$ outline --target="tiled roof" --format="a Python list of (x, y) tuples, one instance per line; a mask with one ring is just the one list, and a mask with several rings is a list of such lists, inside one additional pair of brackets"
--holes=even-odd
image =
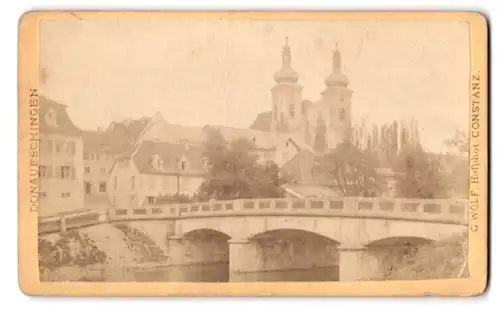
[(149, 124), (143, 131), (137, 141), (152, 141), (170, 143), (176, 143), (189, 142), (195, 144), (200, 144), (204, 142), (206, 138), (202, 127), (196, 127), (184, 126), (175, 124), (171, 124), (165, 121), (157, 121)]
[[(147, 174), (175, 174), (179, 173), (187, 175), (204, 175), (206, 171), (204, 164), (204, 157), (202, 147), (193, 146), (189, 146), (181, 144), (156, 142), (150, 141), (144, 141), (139, 144), (132, 157), (140, 173)], [(162, 163), (162, 169), (156, 169), (153, 164), (153, 159), (155, 155), (158, 155)], [(181, 160), (186, 160), (186, 165), (183, 171), (180, 170), (181, 164)]]
[(140, 133), (147, 124), (150, 118), (143, 118), (141, 119), (118, 123), (114, 122), (109, 126), (107, 130), (103, 132), (93, 131), (86, 131), (83, 133), (84, 145), (84, 152), (108, 153), (117, 154), (125, 152), (130, 148)]
[(270, 150), (275, 148), (275, 137), (271, 133), (254, 130), (243, 128), (223, 127), (217, 126), (212, 127), (219, 130), (226, 141), (230, 141), (234, 139), (245, 138), (255, 143), (257, 149), (266, 150)]
[[(81, 136), (82, 133), (80, 129), (74, 125), (69, 116), (67, 112), (67, 106), (63, 104), (58, 103), (45, 97), (41, 96), (39, 101), (40, 103), (39, 116), (40, 114), (40, 133), (51, 134), (58, 134), (68, 136), (75, 136), (73, 137)], [(47, 114), (52, 111), (55, 115), (55, 126), (48, 123), (47, 120)]]
[(267, 132), (271, 131), (272, 113), (272, 111), (267, 111), (269, 112), (264, 112), (259, 114), (253, 123), (250, 127), (250, 129), (255, 130), (263, 131)]
[(207, 133), (205, 129), (210, 128), (219, 130), (226, 141), (230, 141), (237, 138), (245, 138), (255, 143), (258, 149), (273, 149), (275, 145), (274, 137), (268, 132), (264, 132), (256, 130), (252, 130), (247, 128), (236, 128), (220, 126), (215, 126), (195, 127), (168, 123), (164, 120), (151, 121), (143, 131), (138, 139), (137, 144), (141, 141), (152, 141), (160, 143), (171, 143), (184, 144), (201, 145), (206, 142), (207, 137)]

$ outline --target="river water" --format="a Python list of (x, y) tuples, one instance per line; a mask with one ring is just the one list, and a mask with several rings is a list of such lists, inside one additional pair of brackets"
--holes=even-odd
[[(110, 266), (103, 265), (84, 268), (68, 267), (57, 270), (46, 274), (42, 277), (42, 281), (64, 281), (107, 282), (221, 282), (230, 282), (229, 266), (228, 263), (215, 263), (213, 264), (206, 264), (183, 266), (150, 265), (144, 266)], [(291, 281), (295, 282), (314, 281), (338, 281), (338, 266), (332, 266), (330, 267), (316, 267), (304, 269), (266, 271), (235, 274), (231, 275), (231, 281), (240, 282), (262, 282)]]

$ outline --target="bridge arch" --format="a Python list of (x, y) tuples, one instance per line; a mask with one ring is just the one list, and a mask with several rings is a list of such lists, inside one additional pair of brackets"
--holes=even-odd
[(466, 230), (465, 226), (448, 223), (413, 221), (389, 219), (354, 217), (298, 216), (289, 215), (283, 216), (276, 216), (256, 215), (254, 216), (230, 217), (209, 217), (178, 219), (178, 234), (183, 235), (192, 231), (203, 229), (217, 231), (227, 236), (232, 240), (251, 240), (255, 237), (271, 231), (298, 230), (305, 231), (319, 235), (344, 245), (352, 245), (365, 246), (377, 241), (391, 237), (410, 238), (420, 238), (435, 241)]
[(247, 279), (270, 282), (275, 281), (338, 281), (339, 269), (339, 253), (338, 248), (339, 242), (321, 234), (301, 229), (282, 228), (263, 231), (250, 237), (245, 245), (238, 244), (238, 255), (244, 251), (246, 254), (236, 258), (235, 265), (241, 264), (241, 260), (251, 260), (244, 263), (247, 272), (236, 272), (233, 276), (239, 277), (243, 276)]
[(269, 239), (298, 239), (302, 238), (307, 239), (316, 238), (321, 241), (326, 243), (330, 243), (338, 245), (340, 242), (331, 238), (330, 236), (322, 234), (321, 232), (316, 232), (299, 228), (278, 228), (276, 229), (266, 230), (254, 235), (250, 236), (249, 240), (256, 241), (264, 240)]
[(184, 233), (182, 236), (183, 237), (189, 240), (198, 239), (202, 239), (206, 240), (215, 239), (227, 241), (227, 240), (231, 239), (231, 237), (225, 233), (218, 230), (203, 228), (197, 228)]

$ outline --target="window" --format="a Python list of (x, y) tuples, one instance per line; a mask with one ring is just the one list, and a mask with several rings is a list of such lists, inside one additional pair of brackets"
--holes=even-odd
[(84, 168), (84, 170), (85, 174), (89, 174), (91, 171), (91, 167), (87, 166)]
[(95, 159), (98, 160), (99, 160), (99, 154), (95, 154)]
[(85, 160), (89, 160), (89, 156), (86, 152), (86, 154), (84, 154), (83, 159)]
[(100, 182), (99, 187), (99, 191), (102, 193), (106, 192), (106, 182)]
[(153, 168), (160, 170), (163, 169), (163, 161), (159, 155), (158, 154), (154, 154), (152, 160), (152, 164)]
[(60, 176), (62, 179), (66, 179), (70, 177), (70, 166), (61, 166), (60, 169)]
[(62, 198), (66, 198), (70, 197), (70, 193), (68, 192), (65, 192), (61, 193), (61, 195)]
[(67, 153), (71, 155), (74, 155), (76, 151), (76, 147), (75, 142), (71, 141), (68, 141), (66, 145)]
[(49, 166), (41, 165), (39, 168), (39, 177), (50, 177), (51, 175), (51, 166)]
[(70, 170), (71, 175), (71, 179), (74, 179), (72, 180), (76, 179), (76, 168), (73, 166), (71, 166), (71, 172)]
[(340, 121), (341, 119), (342, 121), (345, 120), (345, 109), (343, 108), (341, 108), (339, 114)]
[(293, 118), (295, 114), (295, 108), (293, 104), (290, 104), (289, 107), (289, 116)]
[(51, 110), (48, 111), (45, 116), (45, 122), (50, 126), (55, 127), (57, 126), (57, 122), (56, 115), (55, 111), (51, 109)]
[(132, 195), (130, 197), (131, 202), (134, 202), (135, 201), (135, 197), (136, 196)]
[(132, 176), (131, 179), (131, 189), (134, 189), (135, 187), (135, 176)]
[(150, 204), (155, 204), (155, 197), (153, 196), (147, 196), (147, 203)]
[(114, 189), (116, 190), (118, 186), (117, 182), (118, 183), (117, 175), (116, 177), (115, 175), (114, 180)]
[(64, 142), (59, 140), (56, 140), (55, 143), (55, 152), (58, 153), (62, 152), (63, 146), (64, 146)]
[(106, 173), (106, 168), (105, 167), (101, 167), (101, 171), (102, 173)]
[(90, 182), (84, 182), (84, 191), (86, 195), (90, 195), (92, 190), (92, 186)]
[(178, 166), (181, 171), (183, 171), (187, 169), (188, 168), (188, 164), (187, 160), (183, 158), (184, 159), (179, 160), (178, 162)]

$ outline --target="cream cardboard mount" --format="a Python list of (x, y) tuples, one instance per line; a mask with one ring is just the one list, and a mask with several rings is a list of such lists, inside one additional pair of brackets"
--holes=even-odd
[(19, 206), (19, 280), (21, 290), (27, 295), (95, 296), (469, 296), (483, 293), (487, 282), (488, 137), (487, 26), (484, 16), (470, 12), (243, 12), (32, 11), (22, 15), (19, 26)]

